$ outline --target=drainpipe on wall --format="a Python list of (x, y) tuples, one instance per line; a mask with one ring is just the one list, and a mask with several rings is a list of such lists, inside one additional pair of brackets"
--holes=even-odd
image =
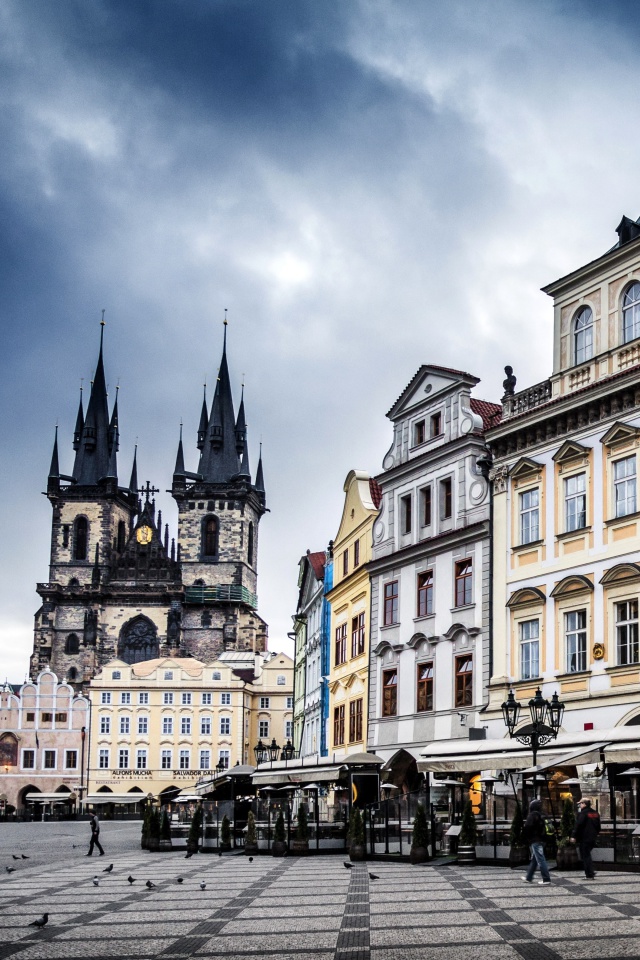
[[(494, 516), (493, 483), (491, 477), (493, 462), (489, 448), (485, 453), (477, 459), (476, 465), (488, 485), (489, 499), (489, 586), (488, 609), (489, 675), (489, 681), (493, 673), (493, 524)], [(489, 702), (481, 707), (481, 711), (486, 710)]]

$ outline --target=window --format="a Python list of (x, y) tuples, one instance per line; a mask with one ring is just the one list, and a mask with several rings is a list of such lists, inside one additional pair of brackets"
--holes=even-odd
[(259, 729), (258, 731), (260, 739), (269, 737), (269, 721), (265, 720), (259, 720)]
[(123, 552), (126, 544), (126, 523), (122, 520), (118, 522), (117, 537), (117, 550), (120, 554)]
[(249, 522), (248, 529), (247, 561), (250, 567), (253, 565), (254, 557), (254, 526), (252, 522)]
[(277, 685), (286, 685), (286, 677), (283, 675), (278, 675), (276, 681)]
[(285, 737), (289, 739), (293, 736), (293, 722), (289, 720), (285, 722)]
[(226, 692), (228, 693), (221, 693), (220, 701), (221, 705), (230, 705), (231, 703), (231, 693)]
[(191, 718), (182, 716), (181, 719), (181, 735), (191, 735)]
[(165, 692), (163, 695), (163, 704), (165, 705), (169, 705), (173, 704), (173, 693), (169, 692)]
[(619, 665), (631, 664), (640, 662), (640, 656), (638, 626), (638, 600), (623, 601), (616, 604), (616, 629), (617, 661)]
[(129, 769), (129, 750), (126, 748), (120, 748), (118, 756), (118, 769)]
[(414, 424), (414, 446), (416, 446), (424, 443), (426, 438), (426, 424), (425, 420), (421, 420)]
[(231, 732), (231, 719), (228, 717), (220, 717), (220, 735), (228, 736)]
[(448, 477), (440, 481), (440, 518), (443, 520), (451, 518), (453, 514), (452, 479)]
[(349, 743), (358, 742), (362, 740), (363, 724), (363, 704), (362, 697), (349, 703)]
[(22, 755), (22, 769), (35, 769), (35, 751), (30, 749), (24, 749)]
[(288, 696), (286, 700), (286, 708), (288, 709), (292, 709), (293, 707), (293, 698), (292, 696)]
[(520, 644), (520, 673), (521, 679), (525, 680), (536, 678), (540, 675), (539, 670), (539, 619), (525, 620), (519, 624)]
[(401, 497), (400, 500), (401, 526), (401, 531), (402, 535), (406, 535), (410, 533), (412, 528), (412, 497), (410, 494)]
[(345, 577), (348, 573), (348, 549), (343, 551), (343, 574)]
[(583, 671), (587, 670), (587, 650), (586, 609), (565, 613), (565, 629), (567, 664), (566, 668), (568, 673)]
[(115, 671), (112, 671), (112, 680), (120, 680), (121, 678), (121, 671), (117, 670), (113, 670)]
[(220, 681), (221, 679), (221, 672), (219, 671), (214, 671), (212, 674), (212, 680), (216, 681)]
[(70, 667), (67, 672), (67, 680), (72, 682), (76, 681), (77, 677), (77, 669), (74, 667)]
[(623, 317), (623, 342), (626, 343), (640, 336), (640, 283), (634, 282), (627, 290), (624, 295), (622, 307)]
[(171, 670), (165, 670), (164, 673), (164, 680), (173, 680), (173, 671)]
[(420, 492), (421, 512), (421, 526), (425, 527), (431, 525), (432, 521), (432, 490), (431, 486), (423, 488)]
[(147, 749), (138, 749), (136, 756), (136, 769), (147, 769)]
[(230, 751), (226, 749), (219, 750), (219, 761), (222, 765), (224, 769), (228, 769), (230, 764)]
[(202, 693), (201, 698), (201, 704), (204, 705), (211, 705), (212, 703), (212, 694), (210, 693)]
[(202, 749), (199, 753), (199, 769), (204, 770), (210, 769), (210, 751), (206, 749)]
[(442, 415), (440, 411), (430, 416), (430, 438), (434, 438), (442, 435)]
[(67, 713), (61, 712), (59, 713), (55, 713), (55, 722), (58, 723), (66, 723), (67, 721)]
[(455, 606), (458, 607), (468, 605), (473, 602), (473, 579), (472, 558), (468, 558), (455, 563)]
[(345, 733), (345, 706), (343, 704), (334, 708), (334, 746), (344, 745)]
[(79, 649), (80, 645), (78, 636), (74, 633), (70, 633), (67, 637), (65, 643), (65, 654), (70, 655), (76, 655), (79, 653)]
[(182, 693), (181, 697), (181, 701), (182, 705), (191, 705), (192, 701), (192, 695), (189, 691), (189, 693)]
[(41, 722), (46, 723), (52, 723), (53, 719), (53, 714), (48, 712), (43, 712), (41, 715)]
[(120, 734), (130, 734), (130, 716), (124, 716), (120, 718), (120, 722), (119, 726)]
[(138, 705), (149, 705), (149, 692), (140, 692), (138, 695)]
[(179, 769), (190, 769), (190, 751), (187, 749), (181, 749), (179, 753)]
[(360, 614), (352, 618), (351, 656), (353, 658), (364, 653), (365, 647), (365, 613), (361, 612)]
[(383, 692), (382, 701), (382, 716), (397, 716), (397, 668), (383, 670), (382, 681)]
[(34, 722), (35, 720), (35, 713), (33, 712), (27, 712), (26, 717), (26, 721), (29, 722)]
[(65, 750), (65, 769), (77, 769), (77, 750)]
[(566, 478), (564, 482), (565, 502), (565, 529), (567, 532), (581, 529), (586, 526), (586, 473), (581, 473), (574, 476)]
[(525, 544), (534, 542), (539, 539), (539, 489), (537, 488), (520, 493), (520, 543)]
[(393, 581), (388, 583), (384, 584), (384, 598), (383, 625), (390, 625), (398, 622), (398, 581)]
[(266, 696), (261, 696), (260, 699), (260, 709), (270, 709), (270, 697)]
[(148, 715), (140, 715), (138, 718), (138, 734), (142, 734), (144, 735), (148, 734)]
[(121, 692), (120, 697), (120, 703), (126, 705), (131, 704), (131, 692)]
[(169, 716), (163, 716), (162, 721), (162, 733), (166, 735), (169, 734), (169, 735), (173, 733), (173, 718)]
[(433, 710), (433, 662), (426, 663), (417, 665), (417, 711), (421, 712)]
[(353, 551), (354, 555), (354, 568), (358, 567), (360, 563), (360, 541), (358, 538), (354, 543)]
[(425, 571), (417, 574), (417, 618), (424, 617), (433, 614), (433, 571)]
[(98, 765), (99, 769), (108, 769), (110, 764), (109, 763), (109, 749), (100, 749), (98, 755)]
[(110, 717), (106, 715), (100, 715), (100, 734), (110, 734)]
[(591, 309), (585, 306), (578, 313), (575, 319), (574, 328), (574, 347), (575, 363), (580, 364), (589, 360), (593, 355), (593, 315)]
[(83, 561), (87, 559), (88, 543), (88, 523), (86, 517), (77, 517), (74, 523), (73, 559)]
[(335, 664), (336, 666), (346, 662), (347, 656), (346, 648), (347, 638), (347, 624), (345, 623), (336, 628), (335, 633)]
[(473, 660), (470, 654), (455, 657), (455, 707), (471, 706), (473, 702)]
[(203, 520), (202, 551), (204, 557), (214, 557), (217, 553), (218, 525), (217, 521), (215, 517), (207, 517)]
[(636, 457), (633, 455), (614, 462), (614, 485), (615, 517), (622, 517), (636, 512)]
[(110, 704), (111, 702), (111, 693), (109, 692), (104, 692), (104, 690), (101, 694), (101, 704)]
[(163, 749), (161, 752), (161, 769), (171, 769), (172, 765), (172, 751), (169, 749)]

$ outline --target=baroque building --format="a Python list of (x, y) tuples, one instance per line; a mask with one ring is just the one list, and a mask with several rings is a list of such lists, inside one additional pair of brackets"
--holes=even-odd
[(299, 561), (298, 602), (294, 623), (295, 646), (294, 701), (294, 746), (301, 757), (317, 755), (326, 756), (328, 752), (327, 729), (329, 690), (328, 686), (330, 651), (330, 610), (326, 595), (332, 587), (332, 559), (330, 546), (329, 551), (308, 552)]
[(224, 346), (211, 408), (204, 398), (197, 436), (199, 460), (195, 473), (186, 469), (181, 430), (171, 492), (178, 508), (178, 540), (171, 539), (153, 499), (158, 490), (148, 482), (139, 489), (135, 454), (129, 483), (119, 481), (117, 458), (120, 430), (117, 396), (109, 412), (103, 353), (103, 323), (97, 364), (86, 413), (81, 396), (73, 438), (74, 462), (70, 475), (60, 473), (57, 429), (46, 492), (53, 509), (49, 580), (36, 586), (43, 603), (36, 615), (31, 676), (48, 665), (71, 683), (85, 685), (102, 665), (116, 658), (129, 664), (165, 656), (193, 656), (204, 661), (212, 660), (223, 650), (265, 651), (268, 628), (257, 612), (258, 526), (266, 507), (261, 457), (254, 482), (251, 477), (243, 396), (235, 416), (227, 359), (225, 322)]

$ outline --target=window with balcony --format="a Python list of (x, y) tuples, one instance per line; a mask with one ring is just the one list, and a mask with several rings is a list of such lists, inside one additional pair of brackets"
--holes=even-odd
[(383, 623), (385, 626), (394, 624), (398, 622), (398, 581), (392, 581), (384, 584), (384, 594)]
[(417, 712), (433, 711), (434, 705), (433, 696), (434, 692), (433, 687), (433, 681), (434, 675), (433, 662), (428, 662), (417, 665), (417, 702), (416, 706)]
[(455, 707), (471, 706), (473, 703), (473, 661), (471, 653), (455, 657)]
[(592, 358), (593, 354), (593, 338), (594, 324), (592, 310), (587, 306), (580, 309), (575, 318), (574, 323), (574, 359), (576, 365), (581, 364)]
[(539, 516), (539, 488), (534, 488), (520, 494), (519, 498), (520, 514), (520, 544), (526, 544), (537, 541), (540, 537)]
[(614, 517), (623, 517), (636, 512), (636, 454), (615, 461), (613, 465), (614, 493)]
[(539, 619), (531, 619), (519, 623), (520, 645), (520, 679), (525, 680), (539, 677)]
[(564, 479), (565, 516), (565, 530), (568, 532), (581, 529), (586, 526), (586, 473), (581, 473)]
[(382, 717), (389, 717), (397, 715), (397, 694), (398, 672), (396, 667), (392, 669), (384, 670), (382, 676)]
[(433, 571), (430, 570), (421, 572), (417, 574), (417, 610), (416, 614), (418, 618), (424, 617), (433, 614)]
[(638, 622), (638, 599), (615, 603), (616, 623), (617, 664), (622, 665), (636, 664), (640, 661)]

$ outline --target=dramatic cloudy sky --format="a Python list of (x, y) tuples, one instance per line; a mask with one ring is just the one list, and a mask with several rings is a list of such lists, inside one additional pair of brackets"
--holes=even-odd
[[(38, 601), (34, 583), (47, 579), (50, 507), (43, 495), (55, 424), (60, 421), (61, 469), (68, 472), (79, 384), (91, 378), (97, 354), (100, 311), (106, 309), (106, 364), (111, 393), (120, 382), (121, 474), (127, 480), (137, 437), (141, 478), (165, 490), (170, 484), (181, 417), (184, 421), (188, 469), (197, 465), (195, 441), (203, 380), (213, 383), (220, 354), (224, 307), (229, 308), (229, 361), (237, 397), (244, 374), (253, 469), (262, 437), (269, 512), (261, 523), (260, 612), (270, 624), (272, 649), (288, 649), (299, 556), (324, 547), (339, 527), (344, 480), (351, 467), (378, 473), (392, 433), (384, 414), (423, 361), (466, 368), (483, 378), (477, 396), (499, 400), (505, 363), (513, 363), (521, 387), (550, 373), (551, 305), (539, 287), (609, 249), (621, 214), (640, 215), (637, 4), (592, 0), (0, 0), (0, 269), (2, 433), (0, 677), (24, 678)], [(175, 512), (164, 494), (162, 507), (175, 532)]]

